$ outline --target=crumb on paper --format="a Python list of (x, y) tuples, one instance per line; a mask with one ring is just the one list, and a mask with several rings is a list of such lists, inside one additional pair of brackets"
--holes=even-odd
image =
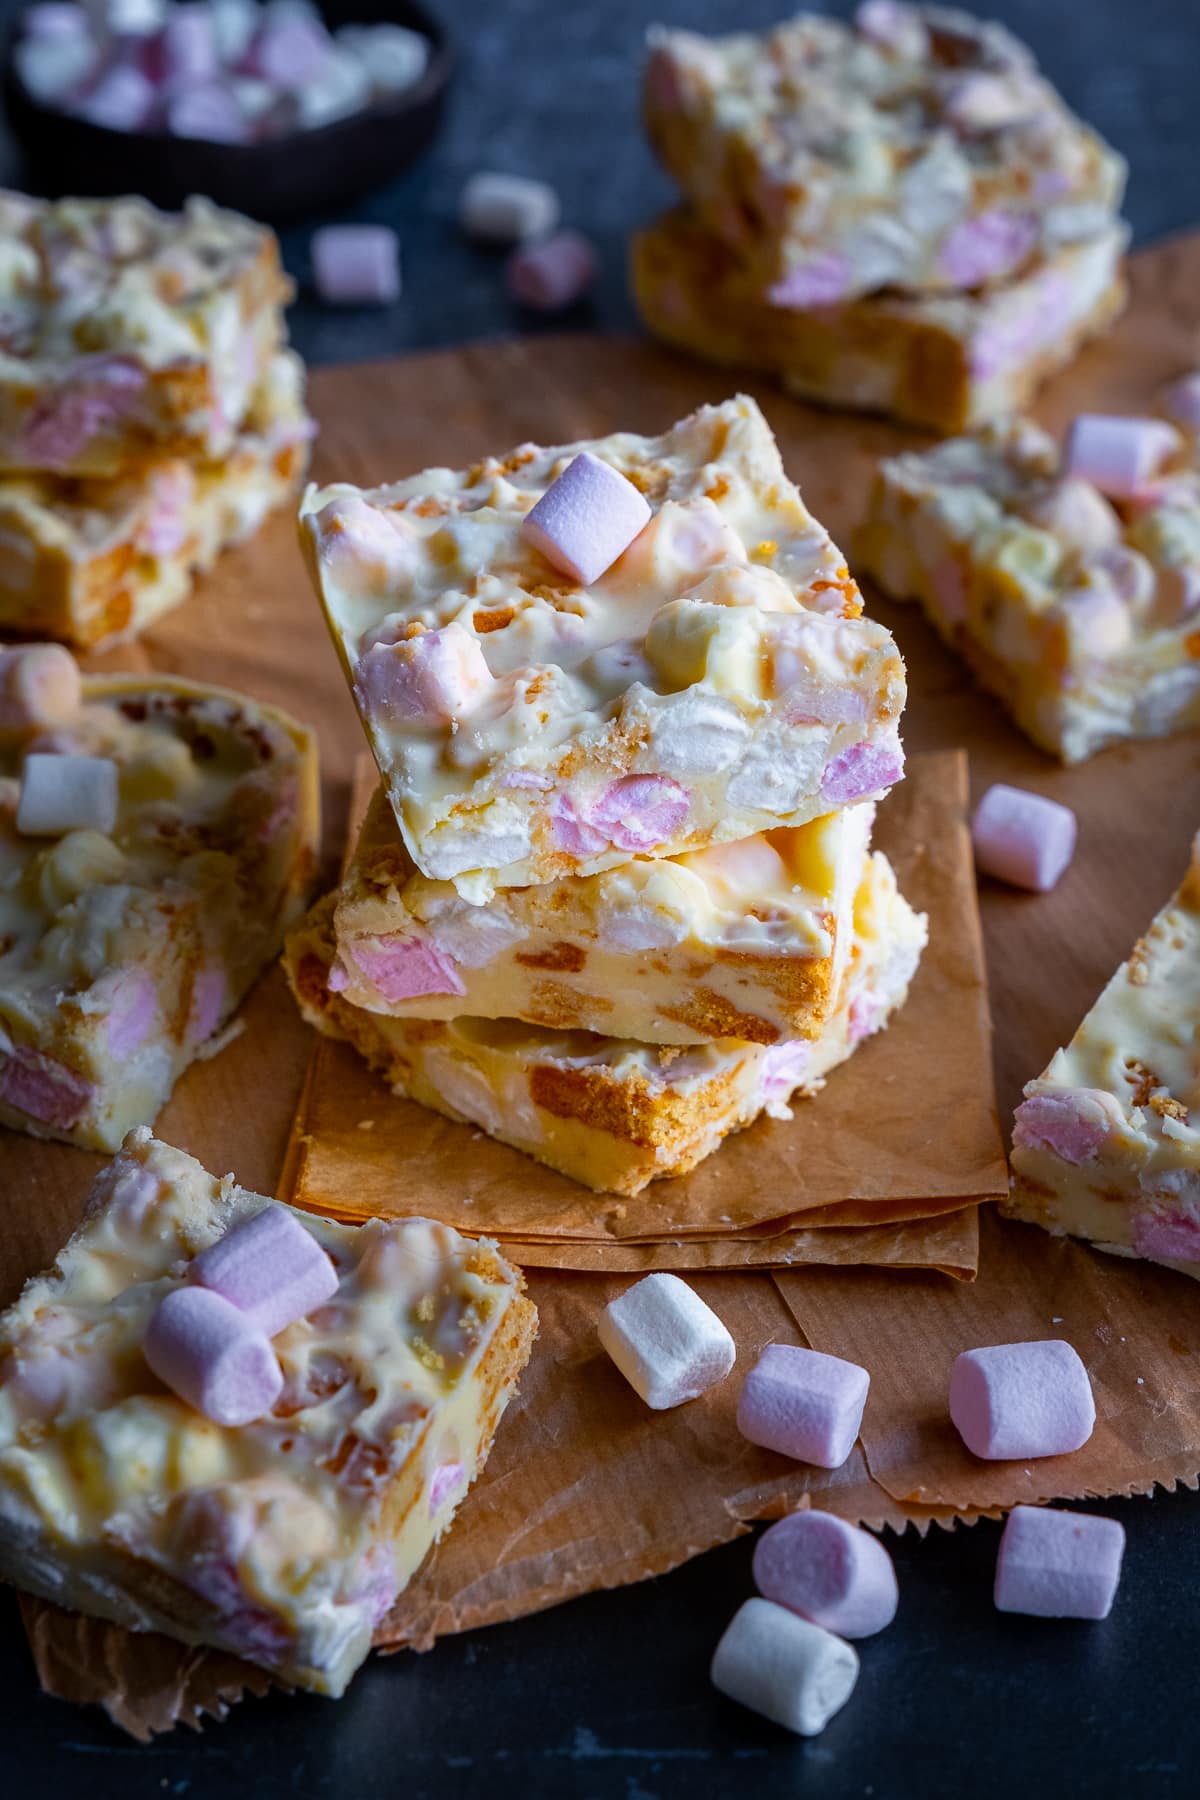
[(196, 1053), (197, 1060), (209, 1060), (217, 1056), (234, 1041), (245, 1032), (245, 1021), (240, 1018), (234, 1018), (222, 1029), (200, 1046)]
[(1144, 1378), (1140, 1376), (1136, 1378), (1136, 1385), (1144, 1385)]
[(368, 1119), (363, 1119), (357, 1122), (357, 1129), (361, 1131), (369, 1131), (375, 1128), (376, 1121), (370, 1118)]

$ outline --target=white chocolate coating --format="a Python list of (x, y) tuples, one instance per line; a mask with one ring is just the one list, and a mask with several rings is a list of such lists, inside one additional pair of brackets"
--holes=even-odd
[(1003, 1210), (1053, 1231), (1090, 1238), (1102, 1247), (1164, 1263), (1200, 1277), (1200, 837), (1183, 882), (1110, 981), (1068, 1045), (1057, 1052), (1042, 1075), (1028, 1084), (1018, 1113), (1012, 1155), (1013, 1187)]
[(906, 28), (889, 42), (835, 20), (803, 14), (767, 31), (707, 39), (687, 31), (653, 30), (645, 93), (646, 119), (654, 147), (696, 208), (767, 286), (818, 305), (889, 287), (921, 292), (1007, 280), (1032, 257), (1101, 230), (1120, 206), (1127, 169), (1122, 159), (1072, 114), (1037, 70), (1029, 51), (1002, 27), (944, 7), (896, 7)]
[(487, 1454), (493, 1430), (528, 1353), (536, 1315), (521, 1295), (521, 1277), (489, 1245), (422, 1218), (350, 1228), (302, 1214), (303, 1224), (332, 1258), (340, 1277), (334, 1298), (275, 1337), (283, 1390), (266, 1416), (238, 1427), (219, 1427), (159, 1384), (146, 1365), (141, 1342), (158, 1302), (186, 1282), (191, 1259), (270, 1203), (138, 1130), (97, 1179), (88, 1214), (49, 1272), (32, 1280), (0, 1322), (0, 1562), (7, 1577), (62, 1604), (235, 1652), (317, 1692), (339, 1695), (369, 1649), (373, 1628), (445, 1528)]
[[(861, 616), (861, 598), (843, 559), (785, 476), (773, 437), (756, 404), (744, 397), (698, 411), (656, 440), (626, 434), (549, 450), (530, 445), (462, 472), (435, 469), (366, 495), (346, 485), (308, 491), (301, 509), (301, 542), (408, 849), (418, 869), (481, 904), (497, 889), (611, 868), (634, 853), (673, 855), (814, 817), (845, 800), (881, 793), (902, 772), (896, 726), (905, 696), (903, 665), (888, 632)], [(581, 449), (609, 463), (642, 491), (654, 511), (650, 523), (601, 579), (584, 589), (555, 571), (523, 537), (524, 515)], [(865, 766), (861, 792), (841, 791), (847, 766)]]

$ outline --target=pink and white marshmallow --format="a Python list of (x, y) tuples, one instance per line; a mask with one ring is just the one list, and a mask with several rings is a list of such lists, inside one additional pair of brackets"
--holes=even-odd
[(1126, 499), (1136, 496), (1181, 447), (1179, 433), (1162, 419), (1089, 414), (1078, 415), (1069, 433), (1063, 459), (1067, 475), (1082, 477), (1111, 498)]
[(1054, 1092), (1029, 1093), (1017, 1108), (1014, 1118), (1013, 1142), (1015, 1147), (1046, 1150), (1074, 1166), (1086, 1161), (1097, 1153), (1114, 1130), (1120, 1128), (1121, 1118), (1112, 1096), (1101, 1090), (1079, 1088)]
[(1072, 476), (1056, 482), (1028, 506), (1026, 515), (1030, 522), (1050, 532), (1085, 555), (1110, 549), (1120, 542), (1122, 524), (1110, 504), (1092, 483)]
[(371, 707), (414, 726), (441, 726), (472, 711), (494, 683), (478, 639), (455, 620), (447, 625), (392, 644), (375, 644), (358, 664), (358, 684)]
[(971, 1454), (985, 1460), (1019, 1460), (1069, 1454), (1081, 1448), (1091, 1436), (1096, 1418), (1094, 1398), (1086, 1369), (1074, 1347), (1059, 1339), (990, 1346), (964, 1352), (956, 1358), (950, 1383), (949, 1408), (952, 1421)]
[(338, 1276), (330, 1257), (290, 1210), (278, 1205), (268, 1207), (229, 1232), (194, 1259), (189, 1272), (191, 1281), (218, 1294), (237, 1309), (269, 1339), (329, 1300), (338, 1289)]
[(884, 1545), (872, 1534), (827, 1512), (801, 1509), (768, 1528), (758, 1540), (753, 1559), (753, 1576), (760, 1593), (767, 1599), (786, 1607), (833, 1633), (855, 1639), (874, 1635), (892, 1623), (898, 1604), (898, 1587), (894, 1565)]
[(985, 873), (1011, 885), (1037, 892), (1051, 891), (1070, 864), (1076, 846), (1077, 824), (1073, 810), (1043, 796), (1003, 784), (995, 784), (985, 793), (973, 817), (972, 836), (977, 867)]
[(1109, 1616), (1120, 1579), (1125, 1542), (1125, 1529), (1118, 1521), (1105, 1517), (1050, 1508), (1016, 1505), (1008, 1517), (998, 1550), (993, 1602), (998, 1610), (1042, 1617), (1099, 1620)]
[(68, 724), (78, 713), (82, 699), (82, 684), (78, 665), (68, 651), (58, 644), (33, 644), (0, 651), (0, 737), (21, 738)]
[(386, 225), (333, 225), (314, 232), (311, 247), (314, 281), (319, 297), (328, 304), (347, 305), (389, 305), (397, 300), (401, 291), (399, 243), (396, 233)]
[(543, 494), (522, 522), (522, 534), (549, 562), (585, 587), (599, 579), (632, 543), (651, 519), (651, 508), (637, 488), (609, 464), (585, 451), (576, 456)]
[(268, 1336), (248, 1316), (221, 1295), (201, 1286), (182, 1286), (167, 1293), (152, 1315), (143, 1340), (143, 1354), (153, 1373), (187, 1403), (221, 1426), (235, 1427), (247, 1424), (268, 1414), (283, 1388), (282, 1372)]
[[(466, 989), (454, 960), (430, 939), (387, 934), (370, 943), (356, 942), (351, 959), (387, 1002), (396, 1002), (432, 995), (465, 995)], [(348, 985), (347, 972), (336, 962), (329, 977), (330, 991), (340, 991)]]
[(210, 82), (185, 89), (170, 99), (166, 113), (167, 127), (174, 136), (215, 143), (242, 144), (251, 141), (251, 128), (232, 86)]
[(869, 1386), (868, 1371), (850, 1361), (801, 1347), (775, 1344), (767, 1347), (743, 1383), (737, 1410), (737, 1427), (750, 1442), (823, 1468), (839, 1468), (850, 1454), (860, 1429)]
[(90, 829), (108, 836), (116, 824), (118, 809), (118, 774), (116, 764), (108, 759), (79, 755), (30, 753), (24, 761), (16, 820), (17, 831), (28, 836), (60, 836), (75, 829)]
[(603, 1310), (598, 1325), (599, 1340), (617, 1367), (648, 1406), (655, 1410), (671, 1408), (693, 1399), (726, 1378), (734, 1364), (737, 1347), (722, 1321), (688, 1284), (673, 1274), (655, 1273), (636, 1283)]
[(904, 766), (903, 750), (898, 735), (893, 734), (876, 742), (861, 740), (834, 756), (826, 766), (822, 779), (821, 796), (831, 807), (849, 805), (873, 796), (881, 796), (903, 776)]
[(952, 229), (942, 244), (939, 258), (942, 271), (955, 286), (969, 290), (1011, 274), (1030, 256), (1038, 241), (1038, 225), (1033, 217), (996, 208), (965, 220)]
[(577, 231), (564, 230), (535, 245), (520, 248), (510, 257), (505, 270), (506, 285), (513, 297), (526, 306), (539, 311), (558, 311), (581, 299), (594, 283), (599, 272), (599, 259), (590, 241)]
[(713, 1685), (723, 1694), (794, 1733), (815, 1737), (850, 1698), (858, 1677), (860, 1659), (849, 1644), (786, 1608), (760, 1597), (744, 1602), (719, 1641), (709, 1672)]
[(140, 69), (131, 64), (118, 64), (106, 71), (94, 88), (73, 109), (82, 119), (110, 130), (135, 133), (145, 129), (157, 104), (157, 91), (154, 85)]
[(191, 0), (185, 4), (177, 4), (169, 8), (156, 48), (160, 59), (163, 83), (170, 91), (213, 80), (217, 76), (220, 66), (214, 34), (211, 10), (202, 0)]

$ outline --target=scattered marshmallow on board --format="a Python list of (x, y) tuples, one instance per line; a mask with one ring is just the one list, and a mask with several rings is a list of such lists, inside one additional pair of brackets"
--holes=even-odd
[(793, 1458), (830, 1469), (840, 1467), (848, 1457), (859, 1433), (869, 1386), (868, 1371), (841, 1358), (796, 1346), (776, 1344), (767, 1347), (743, 1383), (737, 1411), (737, 1427), (751, 1442)]
[(1095, 1402), (1086, 1368), (1072, 1345), (1060, 1339), (977, 1348), (958, 1355), (953, 1368), (949, 1396), (950, 1417), (968, 1449), (978, 1458), (990, 1460), (1020, 1460), (1073, 1453), (1089, 1440), (1096, 1422)]
[(807, 1736), (817, 1735), (850, 1698), (859, 1674), (859, 1658), (851, 1646), (829, 1632), (768, 1599), (752, 1598), (743, 1604), (720, 1639), (711, 1664), (711, 1681), (722, 1693), (789, 1730)]
[(985, 873), (1011, 885), (1044, 893), (1055, 886), (1073, 858), (1077, 833), (1076, 817), (1070, 808), (1040, 795), (1003, 784), (995, 784), (984, 794), (973, 819), (972, 836), (977, 867)]

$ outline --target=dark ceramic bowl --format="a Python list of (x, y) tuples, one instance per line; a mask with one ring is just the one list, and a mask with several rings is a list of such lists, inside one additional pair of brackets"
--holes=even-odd
[(162, 208), (177, 209), (190, 194), (198, 194), (272, 224), (334, 210), (391, 180), (425, 148), (437, 129), (455, 58), (444, 29), (422, 6), (399, 0), (327, 0), (322, 9), (327, 25), (398, 23), (423, 33), (432, 43), (430, 62), (419, 82), (402, 93), (323, 126), (250, 145), (229, 145), (152, 133), (125, 134), (65, 114), (36, 101), (19, 80), (11, 58), (21, 20), (7, 33), (2, 93), (10, 127), (26, 158), (32, 190), (51, 195), (140, 193)]

